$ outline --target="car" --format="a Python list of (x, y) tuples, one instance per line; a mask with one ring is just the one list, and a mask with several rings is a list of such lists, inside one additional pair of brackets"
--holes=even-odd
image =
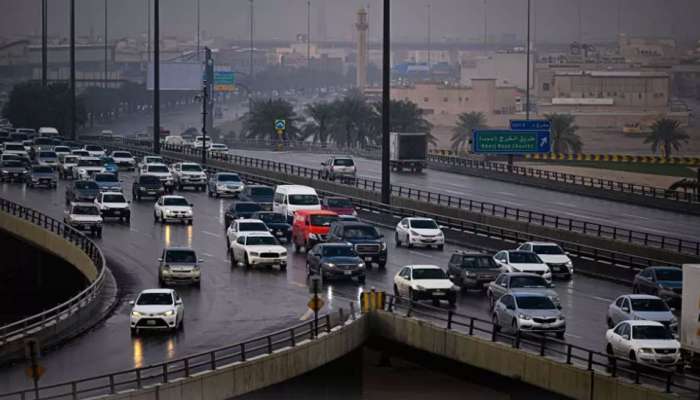
[(268, 228), (270, 233), (277, 238), (280, 239), (284, 238), (287, 243), (291, 242), (292, 232), (291, 225), (287, 223), (287, 220), (285, 216), (281, 214), (268, 211), (259, 211), (251, 214), (251, 219), (257, 219), (263, 221)]
[(104, 157), (100, 157), (103, 167), (103, 171), (117, 175), (119, 174), (119, 167), (113, 158), (109, 156), (102, 156)]
[(181, 190), (186, 187), (190, 187), (200, 191), (205, 191), (207, 184), (207, 177), (202, 167), (198, 163), (185, 162), (173, 164), (171, 169), (174, 177), (174, 182), (178, 189)]
[(55, 146), (54, 140), (44, 137), (36, 137), (32, 142), (29, 151), (31, 157), (36, 158), (41, 151), (52, 151)]
[(518, 247), (518, 250), (533, 252), (548, 265), (554, 277), (561, 277), (565, 279), (571, 279), (574, 272), (573, 262), (567, 254), (558, 244), (551, 242), (525, 242)]
[(57, 168), (58, 158), (57, 154), (53, 151), (45, 150), (40, 150), (36, 155), (36, 164), (43, 166), (49, 166), (53, 168)]
[(494, 255), (494, 259), (501, 267), (503, 271), (510, 272), (526, 272), (540, 274), (549, 282), (551, 282), (552, 277), (550, 268), (535, 254), (536, 253), (516, 250), (503, 250), (505, 251), (500, 251)]
[(395, 229), (395, 241), (397, 248), (404, 244), (410, 248), (415, 246), (430, 247), (434, 247), (440, 250), (444, 250), (445, 238), (442, 229), (433, 219), (427, 218), (417, 218), (404, 218), (398, 223)]
[(132, 335), (137, 335), (140, 330), (166, 330), (175, 331), (183, 328), (184, 312), (184, 308), (183, 301), (176, 291), (169, 289), (148, 289), (139, 293), (135, 301), (130, 302), (131, 307), (130, 318), (130, 329)]
[(432, 300), (434, 305), (439, 305), (440, 300), (447, 300), (450, 306), (455, 306), (457, 295), (459, 288), (450, 281), (447, 275), (440, 267), (432, 265), (410, 265), (404, 267), (395, 275), (393, 288), (394, 294), (397, 298), (404, 297), (409, 299), (414, 302), (422, 300)]
[(357, 279), (358, 283), (364, 284), (366, 279), (366, 268), (365, 264), (355, 251), (353, 245), (349, 243), (321, 243), (314, 246), (307, 254), (306, 261), (307, 275), (317, 274), (321, 276), (323, 280), (336, 278)]
[(249, 218), (256, 212), (261, 211), (261, 207), (256, 203), (244, 201), (235, 201), (230, 204), (225, 213), (224, 217), (225, 227), (228, 228), (235, 219), (244, 218)]
[(71, 153), (71, 149), (69, 146), (61, 145), (57, 145), (59, 146), (55, 146), (53, 150), (57, 155), (59, 158), (63, 155), (67, 155)]
[(110, 218), (115, 218), (128, 224), (130, 223), (130, 216), (131, 214), (129, 201), (126, 198), (122, 192), (111, 192), (107, 191), (99, 194), (94, 201), (98, 208), (103, 219)]
[(322, 209), (332, 211), (339, 215), (346, 215), (357, 216), (357, 212), (356, 212), (350, 199), (342, 197), (336, 196), (327, 196), (322, 199), (321, 202)]
[(164, 160), (161, 156), (144, 156), (139, 163), (138, 166), (139, 169), (143, 169), (146, 165), (151, 164), (161, 164), (165, 165), (166, 164)]
[(94, 203), (80, 202), (70, 202), (68, 210), (65, 211), (64, 222), (65, 224), (70, 226), (77, 230), (82, 231), (90, 232), (91, 235), (100, 238), (102, 235), (102, 226), (103, 220), (100, 214), (100, 211)]
[(79, 157), (71, 154), (59, 154), (58, 158), (58, 162), (57, 169), (59, 176), (59, 178), (64, 179), (73, 178), (73, 170), (78, 164)]
[(163, 195), (166, 191), (161, 180), (158, 176), (150, 175), (138, 175), (132, 184), (132, 201), (140, 200), (145, 197), (151, 197), (158, 198)]
[(492, 323), (496, 332), (505, 331), (515, 335), (526, 333), (537, 333), (541, 334), (552, 333), (559, 339), (564, 339), (566, 328), (566, 319), (561, 310), (546, 294), (534, 292), (506, 293), (495, 302), (492, 313)]
[(677, 267), (656, 266), (646, 268), (641, 271), (634, 277), (633, 284), (633, 293), (648, 294), (657, 296), (664, 300), (670, 306), (678, 309), (681, 307), (683, 274), (682, 269)]
[(609, 306), (606, 321), (609, 329), (621, 322), (627, 320), (645, 320), (656, 321), (673, 330), (676, 331), (678, 327), (678, 321), (666, 303), (660, 298), (655, 296), (643, 294), (630, 294), (620, 296), (613, 302)]
[(127, 151), (113, 151), (110, 155), (113, 160), (119, 168), (125, 170), (132, 171), (136, 168), (136, 163), (135, 159), (131, 153)]
[(324, 210), (301, 210), (296, 212), (292, 221), (292, 241), (295, 253), (299, 253), (303, 247), (306, 252), (319, 243), (327, 241), (332, 223), (339, 220), (338, 215), (332, 211)]
[(89, 152), (85, 150), (81, 149), (73, 149), (72, 151), (71, 149), (71, 154), (82, 158), (83, 157), (91, 157)]
[(447, 273), (454, 284), (462, 288), (486, 291), (489, 284), (495, 280), (500, 273), (500, 268), (490, 255), (481, 253), (459, 250), (452, 254), (448, 264)]
[(73, 181), (66, 189), (65, 202), (67, 206), (72, 202), (94, 202), (94, 201), (99, 193), (99, 186), (93, 181)]
[(180, 283), (187, 283), (199, 286), (201, 281), (201, 272), (200, 265), (204, 262), (197, 257), (196, 251), (190, 248), (174, 247), (167, 247), (162, 251), (162, 255), (158, 260), (159, 264), (158, 273), (158, 281), (161, 286), (165, 286)]
[(180, 221), (191, 225), (193, 221), (193, 204), (182, 196), (172, 195), (162, 195), (154, 205), (154, 221), (164, 223), (168, 221)]
[(7, 142), (3, 144), (2, 150), (2, 154), (5, 155), (13, 154), (23, 159), (27, 163), (31, 162), (27, 151), (21, 142)]
[(239, 175), (235, 173), (219, 172), (210, 177), (208, 181), (208, 193), (209, 197), (225, 195), (237, 196), (244, 190), (245, 186)]
[(236, 241), (239, 236), (250, 233), (269, 233), (269, 227), (262, 221), (258, 219), (241, 218), (232, 221), (232, 222), (226, 231), (226, 238), (227, 248), (230, 248), (231, 244)]
[(227, 153), (229, 150), (228, 146), (224, 144), (220, 143), (212, 143), (209, 147), (209, 152), (213, 154), (214, 153)]
[(52, 127), (40, 127), (38, 130), (38, 137), (56, 138), (60, 138), (60, 133), (56, 128)]
[(100, 158), (92, 157), (79, 157), (77, 165), (73, 169), (73, 178), (76, 179), (87, 180), (91, 179), (94, 174), (99, 173), (105, 171), (104, 164)]
[(263, 185), (245, 185), (244, 189), (239, 195), (240, 200), (257, 203), (263, 211), (272, 211), (272, 204), (274, 196), (274, 190), (272, 187)]
[(295, 212), (303, 210), (321, 210), (320, 201), (316, 190), (308, 186), (296, 185), (278, 185), (275, 189), (272, 210), (279, 213), (285, 214), (290, 222), (293, 218)]
[(356, 177), (356, 167), (353, 158), (349, 156), (333, 156), (321, 163), (323, 176), (326, 180), (334, 180), (338, 179), (343, 180), (354, 180)]
[(636, 320), (627, 320), (619, 323), (614, 327), (606, 331), (606, 353), (611, 357), (621, 357), (640, 364), (658, 367), (674, 367), (681, 359), (681, 345), (674, 337), (669, 328), (656, 321)]
[(499, 274), (495, 280), (488, 285), (486, 292), (489, 304), (489, 308), (493, 309), (496, 301), (504, 295), (510, 293), (518, 293), (522, 292), (533, 293), (538, 293), (548, 296), (557, 307), (561, 307), (561, 302), (557, 292), (553, 290), (554, 285), (547, 281), (540, 275), (529, 273), (506, 272)]
[(16, 160), (9, 159), (4, 161), (0, 162), (0, 181), (5, 182), (22, 182), (25, 180), (25, 176), (28, 170), (23, 162)]
[(122, 192), (123, 190), (121, 183), (117, 176), (113, 173), (101, 172), (103, 173), (97, 173), (93, 175), (93, 179), (97, 184), (100, 191)]
[(150, 163), (145, 165), (139, 170), (139, 174), (157, 176), (162, 183), (164, 188), (168, 193), (173, 193), (175, 185), (173, 175), (168, 166), (164, 164)]
[(357, 222), (361, 221), (358, 218), (358, 217), (351, 215), (339, 215), (338, 218), (339, 221)]
[(380, 268), (385, 268), (388, 256), (387, 246), (383, 235), (374, 226), (360, 222), (354, 222), (336, 221), (331, 224), (328, 236), (328, 242), (348, 242), (353, 244), (358, 255), (366, 262), (368, 267), (373, 263), (377, 263)]
[(29, 170), (25, 176), (25, 181), (27, 186), (31, 188), (38, 187), (57, 188), (57, 176), (55, 171), (53, 167), (49, 166), (35, 165)]
[(277, 267), (281, 270), (286, 270), (287, 264), (287, 251), (285, 247), (281, 246), (277, 240), (268, 232), (260, 232), (256, 233), (250, 232), (239, 236), (232, 242), (229, 250), (230, 261), (232, 268), (241, 265), (247, 268), (258, 266)]
[(212, 141), (211, 137), (197, 136), (194, 138), (193, 149), (197, 149), (201, 150), (203, 148), (209, 149), (211, 147)]
[(88, 144), (83, 147), (83, 149), (89, 153), (89, 156), (99, 158), (104, 157), (106, 154), (105, 149), (98, 145), (94, 145)]

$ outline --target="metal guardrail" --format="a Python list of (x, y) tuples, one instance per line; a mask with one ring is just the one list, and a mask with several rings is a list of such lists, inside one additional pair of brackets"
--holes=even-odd
[(60, 221), (34, 210), (8, 200), (0, 198), (0, 211), (25, 220), (59, 236), (78, 248), (91, 259), (98, 273), (96, 279), (85, 289), (75, 296), (63, 303), (50, 309), (21, 320), (0, 327), (0, 347), (16, 339), (25, 337), (29, 333), (34, 334), (46, 327), (57, 323), (66, 316), (71, 315), (97, 298), (101, 292), (105, 280), (106, 261), (100, 249), (95, 243), (80, 232)]
[[(271, 354), (275, 351), (287, 347), (294, 347), (303, 340), (314, 340), (322, 332), (329, 333), (333, 327), (330, 315), (320, 316), (316, 327), (314, 320), (263, 336), (177, 359), (144, 366), (76, 380), (8, 393), (0, 394), (0, 399), (34, 400), (43, 399), (67, 399), (74, 400), (112, 394), (127, 390), (137, 390), (149, 386), (171, 382), (176, 379), (186, 378), (205, 371), (214, 371), (218, 367), (236, 362), (243, 362), (257, 356)], [(355, 315), (351, 312), (350, 316), (354, 319)]]
[(491, 321), (455, 312), (451, 309), (445, 309), (424, 304), (386, 293), (385, 311), (396, 313), (403, 310), (406, 317), (416, 317), (444, 328), (464, 334), (510, 345), (515, 348), (582, 368), (595, 374), (627, 379), (637, 384), (647, 384), (662, 388), (667, 393), (674, 393), (700, 399), (700, 378), (675, 371), (671, 369), (664, 369), (645, 365), (605, 353), (572, 344), (541, 334), (509, 334), (498, 331)]
[(432, 162), (453, 167), (478, 169), (553, 181), (568, 184), (642, 196), (688, 203), (700, 203), (700, 196), (684, 192), (645, 185), (640, 185), (631, 183), (584, 176), (539, 169), (530, 167), (514, 166), (509, 166), (503, 163), (489, 162), (453, 156), (434, 154), (429, 154), (428, 159)]

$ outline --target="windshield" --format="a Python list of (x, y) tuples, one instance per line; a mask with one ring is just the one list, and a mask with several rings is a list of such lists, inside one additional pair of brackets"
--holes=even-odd
[(197, 260), (195, 252), (191, 250), (167, 250), (165, 257), (165, 262), (172, 263), (196, 263)]
[(71, 152), (75, 155), (85, 157), (89, 156), (89, 154), (87, 151), (83, 150), (74, 150)]
[(528, 252), (509, 252), (509, 262), (512, 263), (537, 264), (542, 263), (540, 259), (536, 254)]
[(53, 140), (52, 140), (48, 138), (38, 138), (34, 140), (34, 144), (37, 145), (49, 145), (53, 144)]
[(233, 206), (235, 207), (235, 211), (240, 212), (253, 212), (260, 211), (261, 209), (259, 205), (255, 203), (237, 203)]
[(323, 249), (323, 257), (356, 257), (357, 255), (354, 250), (351, 246), (324, 246)]
[(160, 185), (161, 182), (159, 178), (155, 176), (143, 175), (142, 177), (141, 175), (139, 182), (142, 184), (156, 184)]
[(26, 134), (18, 133), (13, 133), (15, 134), (11, 134), (10, 137), (13, 141), (24, 141), (28, 139), (28, 137)]
[(462, 259), (461, 266), (464, 268), (498, 268), (498, 266), (494, 260), (490, 257), (485, 255), (486, 256), (463, 256)]
[(98, 185), (93, 181), (76, 181), (75, 184), (75, 188), (85, 190), (85, 189), (89, 190), (91, 189), (96, 190), (98, 189)]
[(90, 151), (94, 151), (99, 152), (104, 150), (99, 146), (95, 145), (87, 145), (86, 147), (85, 145), (85, 150)]
[(632, 326), (632, 339), (649, 340), (668, 340), (673, 339), (673, 335), (669, 329), (663, 326), (655, 325), (644, 325), (640, 326)]
[(544, 288), (548, 287), (548, 285), (544, 278), (540, 276), (514, 276), (510, 278), (510, 288)]
[(126, 152), (114, 152), (113, 154), (112, 152), (112, 157), (123, 158), (131, 158), (132, 156), (130, 153)]
[(32, 169), (32, 172), (35, 173), (43, 174), (52, 173), (54, 172), (53, 168), (48, 166), (37, 166)]
[(190, 206), (188, 202), (185, 198), (179, 197), (168, 197), (164, 198), (163, 203), (166, 206)]
[(333, 215), (311, 215), (310, 217), (310, 221), (311, 225), (316, 226), (328, 226), (333, 222), (338, 220), (338, 217)]
[(564, 251), (557, 245), (536, 245), (534, 246), (533, 247), (533, 252), (537, 254), (554, 255), (560, 255), (564, 254)]
[(190, 172), (200, 172), (203, 170), (202, 169), (199, 165), (189, 164), (184, 164), (181, 166), (181, 170), (183, 171)]
[(168, 167), (167, 167), (163, 165), (152, 165), (147, 168), (148, 172), (155, 173), (168, 173), (169, 171)]
[(286, 217), (282, 214), (276, 213), (259, 213), (261, 214), (257, 214), (257, 218), (261, 220), (266, 223), (286, 223), (287, 221)]
[(78, 159), (78, 157), (69, 157), (67, 156), (63, 158), (63, 163), (68, 164), (72, 164), (77, 163)]
[(633, 311), (654, 312), (659, 312), (670, 311), (667, 305), (662, 299), (631, 299), (632, 307)]
[(275, 194), (274, 193), (273, 189), (268, 187), (254, 187), (256, 188), (251, 188), (250, 192), (252, 196), (261, 196), (259, 197), (267, 196), (271, 197)]
[(39, 157), (42, 158), (56, 158), (57, 156), (57, 154), (55, 152), (51, 151), (41, 151), (43, 152), (39, 152)]
[(23, 145), (17, 144), (6, 144), (3, 148), (7, 151), (24, 151), (25, 149)]
[(84, 215), (100, 215), (99, 211), (96, 207), (92, 206), (75, 206), (73, 209), (73, 214)]
[(349, 199), (341, 198), (329, 198), (326, 200), (329, 207), (338, 208), (352, 208), (352, 203)]
[(289, 204), (294, 205), (319, 205), (319, 200), (317, 196), (312, 194), (298, 194), (296, 195), (289, 195), (288, 200)]
[(372, 226), (349, 226), (344, 231), (344, 237), (347, 239), (376, 239), (379, 235), (378, 231)]
[(65, 146), (58, 146), (54, 148), (54, 151), (57, 153), (68, 153), (70, 152), (70, 148)]
[(683, 280), (683, 275), (681, 269), (673, 268), (666, 269), (655, 269), (657, 281), (679, 281), (679, 282)]
[(436, 268), (414, 268), (412, 273), (413, 279), (419, 280), (428, 279), (446, 279), (446, 274), (442, 269)]
[(277, 240), (273, 237), (265, 236), (251, 236), (247, 237), (246, 245), (276, 245), (278, 244)]
[(354, 164), (354, 163), (353, 159), (335, 159), (334, 161), (334, 165), (337, 166), (353, 166)]
[(108, 203), (126, 203), (126, 199), (123, 195), (113, 194), (107, 194), (103, 196), (103, 202)]
[(239, 176), (234, 174), (221, 174), (223, 175), (218, 175), (217, 180), (221, 182), (240, 182), (241, 180)]
[(9, 168), (16, 167), (23, 167), (23, 165), (20, 161), (14, 160), (7, 160), (2, 163), (3, 165), (3, 167), (11, 167)]
[(556, 308), (553, 303), (548, 297), (544, 296), (516, 296), (515, 298), (519, 308), (522, 309), (542, 310), (549, 309), (554, 309)]
[(410, 226), (411, 228), (420, 229), (438, 229), (438, 227), (434, 220), (411, 220), (410, 222)]
[(142, 293), (139, 297), (136, 303), (138, 305), (173, 305), (172, 295), (168, 293)]
[(118, 182), (118, 178), (113, 174), (96, 174), (93, 179), (97, 182)]
[(145, 159), (145, 163), (149, 164), (150, 163), (163, 163), (163, 159), (160, 157), (146, 157)]
[(267, 227), (264, 223), (260, 222), (245, 222), (239, 224), (239, 231), (268, 231)]
[(99, 160), (85, 159), (79, 159), (78, 162), (78, 166), (81, 167), (101, 167), (102, 165), (101, 161)]

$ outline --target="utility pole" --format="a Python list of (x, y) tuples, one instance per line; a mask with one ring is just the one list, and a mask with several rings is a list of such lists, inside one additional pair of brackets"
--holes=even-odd
[(483, 35), (483, 39), (484, 45), (485, 47), (488, 43), (488, 22), (487, 17), (488, 19), (487, 6), (487, 0), (484, 0), (483, 3), (484, 4), (483, 11), (483, 20), (484, 18), (483, 24), (483, 28), (484, 30)]
[(70, 123), (71, 129), (71, 139), (75, 140), (77, 136), (76, 127), (77, 110), (76, 91), (76, 71), (75, 48), (75, 0), (70, 0), (70, 51), (69, 49), (70, 66), (71, 113)]
[(249, 57), (249, 77), (251, 80), (251, 84), (254, 76), (254, 69), (253, 65), (254, 57), (253, 51), (254, 47), (254, 0), (249, 0), (250, 7), (249, 16), (250, 20), (249, 21), (249, 30), (250, 28), (249, 37), (250, 42)]
[(311, 1), (307, 0), (307, 34), (306, 38), (307, 44), (307, 68), (310, 68), (310, 62), (311, 58), (310, 53), (310, 29)]
[(200, 61), (200, 36), (201, 32), (200, 25), (200, 0), (197, 0), (196, 3), (197, 8), (196, 13), (196, 25), (197, 29), (196, 36), (196, 57), (197, 61)]
[(159, 32), (159, 0), (154, 0), (154, 18), (153, 22), (154, 26), (154, 36), (153, 40), (154, 48), (154, 69), (154, 86), (153, 109), (153, 152), (156, 154), (160, 154), (160, 73), (159, 69), (160, 65)]
[(390, 142), (390, 90), (391, 86), (390, 39), (391, 41), (390, 28), (391, 19), (390, 10), (390, 0), (383, 0), (383, 44), (382, 99), (382, 168), (381, 172), (382, 178), (382, 186), (381, 199), (384, 204), (391, 204), (391, 197), (390, 154), (389, 150)]
[(207, 47), (205, 47), (205, 79), (203, 83), (202, 106), (202, 134), (203, 138), (202, 157), (202, 166), (206, 166), (207, 146), (206, 147), (207, 140), (208, 114), (210, 113), (211, 99), (211, 90), (213, 86), (213, 63), (211, 50)]
[(431, 3), (427, 4), (427, 45), (428, 51), (427, 56), (427, 60), (429, 75), (430, 75), (431, 67)]
[(531, 45), (530, 41), (531, 25), (531, 0), (527, 0), (527, 18), (526, 51), (526, 99), (525, 103), (526, 105), (526, 120), (529, 120), (530, 112), (530, 63)]
[(146, 0), (146, 4), (147, 24), (147, 36), (146, 40), (147, 44), (147, 60), (150, 64), (151, 60), (151, 0)]
[(104, 87), (107, 88), (108, 86), (108, 0), (104, 0)]
[(47, 74), (48, 72), (47, 46), (48, 46), (47, 42), (48, 14), (48, 7), (47, 0), (42, 0), (42, 87), (46, 88), (48, 80)]

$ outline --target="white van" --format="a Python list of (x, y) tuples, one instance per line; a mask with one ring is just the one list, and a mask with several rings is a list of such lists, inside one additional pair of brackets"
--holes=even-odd
[(321, 205), (316, 191), (312, 187), (297, 185), (280, 185), (276, 187), (273, 202), (273, 212), (280, 213), (286, 215), (288, 219), (292, 219), (295, 211), (302, 210), (321, 210)]
[(60, 133), (59, 132), (56, 128), (52, 127), (40, 127), (38, 131), (38, 133), (39, 137), (43, 137), (54, 138), (60, 137)]
[(206, 138), (203, 136), (197, 136), (195, 139), (193, 147), (195, 149), (201, 149), (203, 148), (208, 149), (211, 147), (212, 141), (211, 137), (207, 136)]
[(163, 139), (163, 143), (164, 145), (168, 145), (181, 146), (185, 144), (185, 140), (180, 136), (170, 135), (172, 136), (168, 136)]

